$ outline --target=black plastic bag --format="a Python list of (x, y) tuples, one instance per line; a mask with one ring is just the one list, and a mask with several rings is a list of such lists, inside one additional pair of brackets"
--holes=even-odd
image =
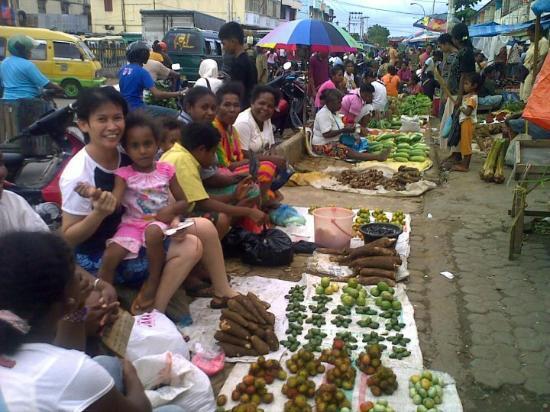
[(278, 229), (268, 229), (259, 234), (248, 233), (243, 237), (241, 245), (243, 249), (241, 257), (242, 262), (250, 265), (276, 267), (277, 266), (287, 266), (292, 262), (294, 253), (291, 239), (287, 234)]
[(461, 125), (459, 120), (460, 114), (460, 109), (455, 109), (452, 115), (452, 122), (451, 131), (449, 132), (447, 145), (450, 147), (458, 146), (460, 141), (461, 133)]
[(227, 235), (223, 238), (222, 242), (222, 247), (225, 258), (233, 258), (241, 256), (243, 252), (243, 239), (250, 233), (244, 229), (239, 227), (233, 227)]

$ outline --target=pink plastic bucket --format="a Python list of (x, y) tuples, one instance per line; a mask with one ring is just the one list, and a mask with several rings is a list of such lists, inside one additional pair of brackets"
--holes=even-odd
[(318, 208), (313, 211), (314, 221), (314, 227), (315, 243), (322, 247), (334, 249), (342, 249), (350, 246), (350, 241), (353, 236), (352, 232), (354, 213), (352, 210), (336, 207)]

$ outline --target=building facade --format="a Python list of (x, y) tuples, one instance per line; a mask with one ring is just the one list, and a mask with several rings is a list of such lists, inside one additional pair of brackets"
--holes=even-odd
[(233, 20), (252, 28), (269, 29), (276, 27), (280, 22), (295, 19), (298, 11), (301, 6), (301, 2), (296, 0), (218, 0), (214, 1), (196, 0), (90, 0), (92, 11), (92, 28), (94, 32), (100, 33), (141, 32), (142, 26), (140, 10), (155, 10), (159, 9), (168, 10), (191, 10), (196, 11), (229, 21)]
[(91, 12), (90, 5), (88, 0), (10, 0), (5, 2), (8, 7), (7, 11), (3, 11), (0, 20), (0, 25), (12, 25), (32, 27), (53, 28), (66, 32), (75, 33), (82, 33), (89, 32), (91, 27)]
[(531, 9), (532, 0), (492, 0), (485, 5), (477, 12), (476, 16), (472, 19), (471, 24), (479, 24), (493, 22), (500, 24), (512, 24), (523, 23), (534, 19), (535, 16)]
[(334, 10), (327, 5), (324, 0), (302, 0), (302, 6), (299, 13), (299, 19), (314, 19), (332, 22), (335, 19)]

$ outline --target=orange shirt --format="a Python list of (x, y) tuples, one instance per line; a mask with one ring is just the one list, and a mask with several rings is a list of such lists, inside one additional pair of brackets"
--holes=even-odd
[(383, 81), (386, 87), (387, 93), (388, 96), (397, 97), (398, 95), (398, 89), (400, 81), (399, 76), (396, 75), (392, 76), (392, 75), (388, 73), (382, 77), (382, 81)]

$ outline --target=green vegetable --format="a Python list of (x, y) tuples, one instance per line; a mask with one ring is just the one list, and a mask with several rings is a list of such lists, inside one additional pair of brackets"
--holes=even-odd
[(493, 179), (494, 182), (499, 184), (504, 183), (505, 179), (504, 174), (504, 169), (506, 152), (509, 145), (509, 141), (505, 140), (501, 146), (499, 151), (498, 156), (496, 163), (495, 171)]
[(481, 179), (488, 182), (492, 181), (495, 173), (495, 169), (498, 156), (500, 152), (500, 149), (504, 143), (504, 139), (496, 139), (493, 143), (493, 145), (486, 159), (480, 172)]
[(432, 107), (432, 102), (430, 98), (422, 94), (416, 95), (411, 95), (404, 98), (399, 108), (400, 113), (404, 115), (410, 116), (421, 115), (430, 115)]
[(393, 160), (397, 162), (408, 162), (408, 158), (400, 157), (394, 157)]
[(423, 156), (411, 156), (409, 159), (409, 161), (414, 162), (423, 162), (427, 159)]

